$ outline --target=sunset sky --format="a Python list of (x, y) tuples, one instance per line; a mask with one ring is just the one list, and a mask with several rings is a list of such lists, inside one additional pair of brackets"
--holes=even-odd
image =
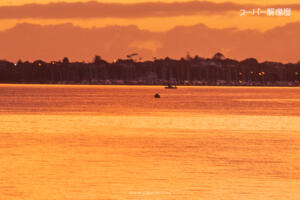
[[(184, 57), (188, 53), (205, 57), (210, 57), (217, 51), (221, 51), (225, 56), (237, 59), (244, 59), (250, 57), (256, 57), (259, 61), (272, 60), (286, 62), (296, 62), (300, 60), (297, 52), (299, 48), (300, 18), (300, 4), (298, 0), (243, 0), (231, 0), (227, 1), (219, 0), (199, 1), (179, 0), (175, 1), (169, 0), (105, 0), (99, 1), (68, 0), (0, 0), (0, 59), (15, 61), (19, 59), (26, 60), (44, 59), (45, 61), (62, 59), (66, 55), (72, 60), (89, 61), (97, 54), (108, 60), (126, 57), (128, 53), (136, 52), (145, 59), (168, 56), (174, 58)], [(254, 8), (264, 10), (268, 8), (291, 8), (292, 16), (268, 16), (264, 15), (258, 16), (240, 16), (242, 9), (251, 10)]]

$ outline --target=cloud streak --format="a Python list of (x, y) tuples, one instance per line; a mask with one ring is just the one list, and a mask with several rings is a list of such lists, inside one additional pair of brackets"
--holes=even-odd
[[(263, 6), (251, 4), (239, 4), (227, 2), (223, 3), (217, 3), (205, 1), (177, 2), (169, 3), (155, 2), (127, 4), (117, 3), (103, 3), (90, 1), (92, 2), (85, 2), (69, 3), (63, 2), (59, 3), (39, 4), (30, 4), (18, 6), (4, 6), (0, 7), (0, 19), (22, 19), (26, 18), (45, 19), (59, 19), (82, 18), (135, 18), (158, 17), (169, 17), (191, 15), (212, 15), (223, 14), (232, 11), (238, 12), (242, 9), (259, 8), (264, 8)], [(281, 7), (279, 8), (287, 7), (296, 10), (300, 10), (300, 4), (292, 4), (290, 5), (268, 5), (268, 7)]]

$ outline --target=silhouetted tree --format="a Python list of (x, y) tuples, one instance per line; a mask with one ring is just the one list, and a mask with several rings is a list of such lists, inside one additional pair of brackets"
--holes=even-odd
[(102, 63), (103, 62), (100, 56), (98, 55), (96, 55), (94, 59), (94, 63), (98, 65)]
[(69, 59), (66, 57), (63, 58), (63, 63), (66, 64), (68, 64), (69, 63)]
[(219, 52), (215, 54), (212, 59), (215, 60), (221, 60), (225, 58), (223, 54)]

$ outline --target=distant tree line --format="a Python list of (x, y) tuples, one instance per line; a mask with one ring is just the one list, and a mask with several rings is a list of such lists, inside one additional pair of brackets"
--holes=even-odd
[(238, 61), (224, 57), (221, 53), (217, 53), (211, 58), (202, 58), (198, 56), (182, 58), (178, 60), (168, 58), (160, 59), (155, 59), (152, 61), (139, 61), (135, 60), (130, 57), (126, 59), (120, 59), (110, 63), (104, 60), (99, 56), (95, 56), (94, 61), (90, 63), (78, 62), (69, 62), (69, 58), (65, 58), (61, 61), (56, 61), (46, 62), (39, 60), (32, 62), (22, 62), (21, 60), (16, 63), (9, 62), (4, 60), (0, 61), (0, 83), (19, 83), (76, 84), (165, 84), (170, 83), (180, 85), (291, 85), (300, 85), (300, 63), (292, 63), (284, 64), (276, 62), (267, 62), (259, 63), (255, 58), (249, 58), (242, 61)]

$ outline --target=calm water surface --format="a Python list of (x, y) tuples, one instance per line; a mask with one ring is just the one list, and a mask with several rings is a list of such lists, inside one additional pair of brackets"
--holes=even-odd
[[(268, 200), (300, 200), (300, 88), (195, 87), (180, 87), (176, 90), (169, 90), (156, 86), (82, 86), (28, 85), (0, 85), (0, 200), (125, 200), (129, 199), (138, 200), (202, 200), (210, 199), (239, 200), (259, 199)], [(152, 98), (155, 93), (160, 93), (161, 99)]]

